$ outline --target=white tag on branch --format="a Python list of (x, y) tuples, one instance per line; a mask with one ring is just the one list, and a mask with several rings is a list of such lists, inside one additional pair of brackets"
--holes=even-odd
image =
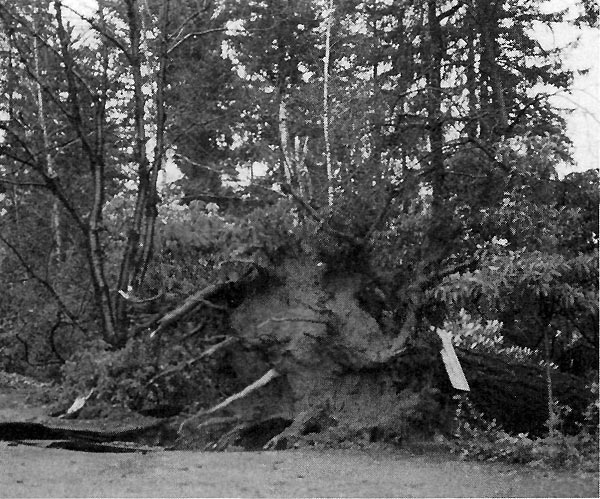
[(462, 368), (453, 346), (450, 333), (440, 329), (435, 330), (442, 341), (443, 347), (440, 352), (447, 372), (452, 385), (456, 389), (464, 391), (470, 391), (470, 388), (465, 376)]

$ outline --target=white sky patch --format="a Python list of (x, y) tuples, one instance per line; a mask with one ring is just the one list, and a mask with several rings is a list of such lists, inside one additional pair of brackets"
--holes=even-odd
[(159, 181), (161, 185), (165, 186), (183, 178), (183, 174), (177, 165), (174, 159), (175, 151), (173, 148), (168, 148), (165, 154), (164, 168), (159, 172)]
[[(566, 68), (576, 71), (590, 69), (587, 75), (575, 75), (571, 93), (562, 92), (551, 98), (551, 103), (560, 108), (573, 109), (572, 113), (566, 117), (567, 123), (567, 135), (573, 140), (575, 165), (558, 169), (561, 175), (574, 171), (581, 171), (600, 167), (600, 30), (585, 26), (578, 28), (567, 23), (555, 23), (551, 29), (540, 24), (535, 29), (536, 37), (542, 46), (547, 49), (566, 46), (578, 40), (576, 45), (567, 49), (563, 57)], [(574, 19), (577, 13), (573, 0), (551, 0), (545, 3), (544, 12), (553, 12), (564, 9), (569, 9), (568, 19)]]
[(223, 185), (232, 187), (236, 189), (249, 186), (255, 177), (264, 177), (267, 173), (269, 168), (268, 164), (264, 162), (254, 161), (249, 167), (237, 166), (238, 177), (237, 180), (225, 179), (223, 181)]

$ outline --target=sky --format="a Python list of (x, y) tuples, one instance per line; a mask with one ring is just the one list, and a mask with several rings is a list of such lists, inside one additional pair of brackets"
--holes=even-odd
[[(536, 31), (540, 44), (545, 48), (563, 47), (574, 41), (578, 40), (575, 46), (567, 50), (564, 56), (564, 63), (568, 69), (577, 70), (590, 70), (586, 75), (576, 75), (571, 94), (560, 93), (553, 97), (552, 101), (556, 106), (573, 110), (571, 114), (567, 116), (567, 133), (573, 143), (575, 165), (571, 167), (563, 166), (559, 171), (562, 175), (572, 171), (580, 171), (600, 167), (600, 31), (596, 28), (584, 27), (580, 29), (566, 23), (556, 24), (550, 29), (540, 26)], [(574, 0), (552, 0), (547, 2), (549, 10), (556, 10), (564, 8), (573, 8)]]

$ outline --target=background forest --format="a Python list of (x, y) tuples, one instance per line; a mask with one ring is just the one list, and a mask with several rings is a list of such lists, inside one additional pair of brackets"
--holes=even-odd
[[(250, 441), (250, 430), (269, 436), (260, 445), (287, 447), (299, 442), (402, 441), (412, 434), (453, 436), (464, 453), (482, 458), (581, 460), (598, 427), (598, 169), (558, 176), (572, 160), (563, 111), (552, 107), (550, 96), (569, 89), (574, 75), (563, 67), (561, 49), (545, 50), (534, 38), (535, 26), (561, 22), (566, 12), (548, 12), (543, 1), (526, 0), (122, 0), (100, 0), (88, 5), (51, 0), (0, 1), (1, 70), (0, 93), (0, 369), (55, 380), (64, 402), (94, 390), (93, 401), (147, 413), (160, 407), (180, 413), (179, 439), (197, 447), (224, 448)], [(451, 387), (440, 359), (439, 330), (450, 333), (471, 388), (468, 398)], [(598, 26), (598, 6), (582, 0), (575, 25)], [(205, 420), (225, 409), (226, 417)]]

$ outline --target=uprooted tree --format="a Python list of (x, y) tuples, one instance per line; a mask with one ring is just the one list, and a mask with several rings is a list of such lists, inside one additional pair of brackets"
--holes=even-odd
[[(2, 267), (6, 271), (8, 292), (1, 297), (3, 368), (34, 371), (55, 363), (67, 398), (94, 392), (95, 400), (121, 404), (145, 413), (181, 413), (178, 430), (182, 445), (221, 449), (231, 446), (280, 448), (304, 441), (402, 440), (451, 431), (454, 392), (441, 359), (438, 330), (450, 333), (479, 408), (511, 430), (541, 434), (557, 402), (573, 409), (564, 427), (574, 429), (590, 399), (585, 387), (597, 366), (597, 204), (597, 171), (558, 177), (556, 169), (570, 159), (564, 121), (545, 93), (530, 94), (534, 82), (568, 89), (572, 75), (530, 37), (530, 23), (560, 21), (560, 14), (542, 14), (534, 2), (455, 2), (329, 3), (328, 8), (311, 1), (235, 2), (99, 1), (95, 14), (79, 13), (57, 0), (0, 5), (5, 52), (0, 191)], [(182, 179), (160, 189), (159, 170), (177, 165)]]

